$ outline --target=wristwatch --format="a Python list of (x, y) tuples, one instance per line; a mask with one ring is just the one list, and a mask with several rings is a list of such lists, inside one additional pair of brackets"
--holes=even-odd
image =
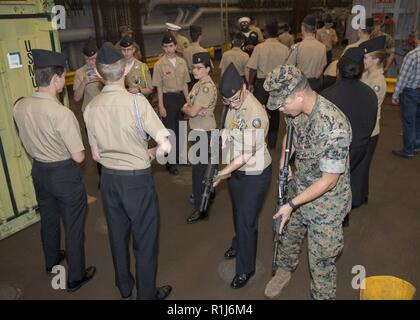
[(292, 199), (289, 199), (288, 202), (289, 206), (293, 209), (294, 212), (297, 208), (298, 209), (299, 206), (295, 205), (292, 201)]

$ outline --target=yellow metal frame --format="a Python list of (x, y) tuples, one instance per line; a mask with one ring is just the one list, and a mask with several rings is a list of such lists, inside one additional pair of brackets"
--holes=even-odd
[(386, 78), (387, 89), (386, 92), (389, 93), (394, 93), (396, 82), (397, 84), (397, 78)]

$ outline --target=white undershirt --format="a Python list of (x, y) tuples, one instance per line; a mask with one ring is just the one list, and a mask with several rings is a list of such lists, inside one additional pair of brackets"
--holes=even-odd
[(171, 62), (174, 67), (176, 67), (176, 57), (172, 57), (174, 58), (169, 58), (167, 59)]
[(130, 72), (133, 66), (135, 61), (133, 60), (131, 63), (127, 64), (128, 70), (128, 72)]

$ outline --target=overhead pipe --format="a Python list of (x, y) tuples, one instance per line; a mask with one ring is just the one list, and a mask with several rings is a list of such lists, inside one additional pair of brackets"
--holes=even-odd
[[(94, 28), (85, 28), (81, 29), (69, 29), (59, 30), (60, 41), (64, 43), (65, 42), (82, 41), (95, 36), (95, 32)], [(188, 21), (188, 22), (184, 24), (180, 24), (181, 29), (188, 29), (193, 24), (204, 14), (215, 14), (220, 13), (222, 9), (217, 7), (213, 8), (201, 8), (197, 9)], [(153, 34), (165, 32), (167, 30), (167, 26), (164, 24), (156, 24), (152, 25), (143, 25), (143, 34)], [(228, 8), (227, 10), (223, 9), (224, 12), (232, 13), (236, 13), (267, 12), (267, 9), (239, 8)], [(291, 8), (272, 8), (269, 12), (278, 12), (291, 11)]]
[(181, 24), (185, 19), (185, 14), (184, 10), (178, 7), (177, 10), (178, 8), (178, 14), (176, 19), (175, 20), (175, 24)]
[(188, 9), (187, 9), (183, 19), (182, 20), (181, 24), (185, 24), (187, 20), (187, 19), (189, 16), (191, 11)]
[[(192, 5), (190, 4), (199, 5), (218, 5), (220, 2), (220, 0), (193, 0), (195, 1), (189, 0), (152, 0), (149, 2), (148, 11), (148, 16), (152, 12), (155, 7), (161, 5), (170, 5), (174, 6), (181, 5)], [(240, 2), (240, 0), (229, 0), (230, 4), (233, 5), (238, 5)]]

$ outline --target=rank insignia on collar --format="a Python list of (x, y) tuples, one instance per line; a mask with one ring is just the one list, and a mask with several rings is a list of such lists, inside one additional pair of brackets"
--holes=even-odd
[(261, 119), (257, 118), (252, 121), (252, 126), (257, 129), (261, 128)]

